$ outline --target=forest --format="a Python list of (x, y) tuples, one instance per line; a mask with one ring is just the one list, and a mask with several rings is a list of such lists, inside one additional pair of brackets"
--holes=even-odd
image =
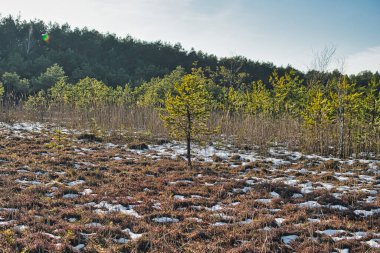
[[(18, 17), (7, 16), (0, 19), (0, 73), (9, 72), (15, 72), (31, 81), (30, 86), (32, 92), (45, 87), (36, 81), (39, 75), (49, 67), (56, 63), (63, 67), (68, 77), (70, 82), (75, 82), (88, 76), (98, 79), (111, 86), (122, 85), (128, 83), (133, 87), (138, 86), (154, 77), (160, 77), (171, 72), (178, 66), (182, 66), (187, 72), (191, 69), (193, 62), (198, 62), (200, 67), (208, 67), (214, 70), (218, 67), (233, 67), (235, 72), (242, 72), (252, 74), (244, 78), (245, 83), (255, 80), (263, 80), (267, 79), (275, 67), (272, 63), (254, 62), (243, 57), (221, 58), (198, 51), (193, 50), (187, 51), (178, 43), (174, 45), (160, 41), (152, 42), (146, 42), (127, 36), (123, 38), (118, 37), (114, 34), (102, 34), (95, 30), (72, 28), (67, 24), (61, 25), (54, 23), (46, 24), (42, 21), (36, 20), (27, 22)], [(281, 68), (282, 73), (285, 68)]]

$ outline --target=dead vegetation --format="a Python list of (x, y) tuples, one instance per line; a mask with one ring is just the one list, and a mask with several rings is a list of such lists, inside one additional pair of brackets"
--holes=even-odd
[[(0, 143), (1, 150), (0, 161), (0, 252), (211, 252), (329, 252), (347, 249), (351, 252), (377, 252), (380, 235), (378, 229), (380, 225), (379, 176), (362, 163), (344, 163), (302, 158), (294, 162), (278, 164), (273, 160), (248, 161), (244, 156), (233, 153), (227, 158), (220, 157), (209, 162), (195, 161), (193, 170), (189, 170), (182, 158), (169, 159), (139, 140), (127, 145), (114, 145), (89, 138), (78, 138), (77, 134), (63, 134), (59, 145), (46, 145), (56, 141), (55, 133), (47, 130), (37, 133), (2, 129)], [(158, 144), (165, 145), (167, 140)]]

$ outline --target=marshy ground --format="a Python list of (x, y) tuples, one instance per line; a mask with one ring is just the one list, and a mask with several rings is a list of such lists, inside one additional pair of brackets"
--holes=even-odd
[(48, 127), (18, 124), (14, 126), (2, 125), (0, 132), (0, 252), (100, 252), (333, 252), (379, 252), (380, 248), (380, 191), (379, 161), (372, 159), (351, 159), (343, 160), (303, 154), (275, 147), (260, 155), (249, 147), (240, 148), (226, 143), (210, 143), (204, 148), (196, 146), (194, 150), (194, 168), (189, 170), (181, 156), (184, 152), (183, 144), (163, 141), (134, 145), (117, 142), (109, 143), (96, 140), (78, 138), (79, 134), (63, 133), (58, 136)]

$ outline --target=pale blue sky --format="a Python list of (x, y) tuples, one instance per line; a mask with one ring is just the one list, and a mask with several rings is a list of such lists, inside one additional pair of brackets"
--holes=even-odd
[[(193, 48), (219, 56), (243, 55), (253, 60), (270, 61), (277, 65), (291, 65), (302, 70), (307, 70), (311, 65), (314, 53), (320, 51), (326, 46), (334, 45), (337, 49), (336, 58), (345, 59), (344, 71), (349, 74), (365, 70), (380, 71), (380, 0), (189, 0), (44, 0), (0, 0), (0, 13), (4, 16), (9, 14), (16, 15), (20, 13), (22, 18), (29, 20), (34, 18), (61, 23), (67, 22), (73, 27), (89, 27), (105, 32), (110, 32), (122, 37), (128, 35), (148, 41), (160, 40), (174, 43), (179, 42), (187, 49)], [(336, 67), (335, 61), (330, 68)]]

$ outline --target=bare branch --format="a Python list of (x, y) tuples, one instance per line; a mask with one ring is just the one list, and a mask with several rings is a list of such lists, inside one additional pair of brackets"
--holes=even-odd
[(334, 56), (336, 52), (336, 46), (334, 45), (327, 45), (329, 46), (325, 46), (323, 50), (316, 52), (314, 52), (314, 57), (310, 67), (309, 70), (316, 70), (320, 72), (325, 72), (327, 71), (329, 66), (331, 63)]

